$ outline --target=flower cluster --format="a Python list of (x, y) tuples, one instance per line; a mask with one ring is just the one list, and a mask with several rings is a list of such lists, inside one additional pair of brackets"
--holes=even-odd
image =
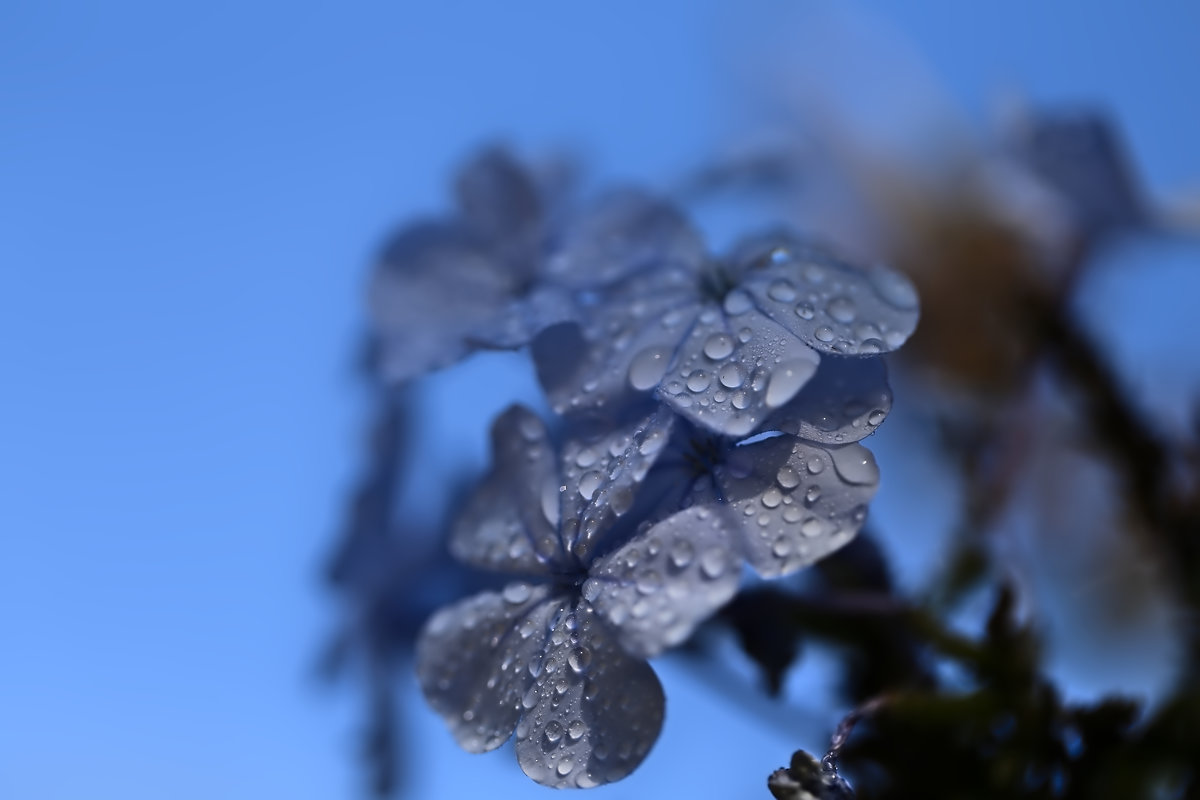
[(659, 734), (664, 714), (663, 690), (646, 660), (677, 644), (737, 592), (745, 564), (764, 578), (790, 574), (846, 544), (861, 527), (880, 478), (871, 453), (858, 442), (878, 428), (892, 406), (882, 354), (902, 345), (917, 324), (917, 296), (907, 279), (883, 267), (856, 268), (786, 232), (760, 233), (717, 258), (675, 205), (640, 191), (620, 191), (583, 207), (570, 207), (555, 188), (501, 150), (486, 151), (458, 177), (458, 209), (452, 218), (406, 227), (385, 247), (371, 291), (383, 375), (403, 381), (477, 349), (529, 347), (543, 388), (558, 416), (554, 436), (533, 412), (514, 405), (493, 423), (493, 467), (465, 503), (450, 531), (450, 551), (465, 563), (513, 576), (507, 587), (465, 599), (433, 614), (418, 639), (417, 668), (423, 692), (465, 750), (483, 753), (515, 736), (518, 762), (531, 779), (552, 787), (590, 787), (622, 779), (640, 764)]

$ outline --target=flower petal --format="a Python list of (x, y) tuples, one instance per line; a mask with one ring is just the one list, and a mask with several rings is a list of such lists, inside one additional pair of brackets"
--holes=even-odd
[(790, 332), (756, 310), (750, 296), (736, 289), (726, 296), (723, 308), (712, 304), (702, 310), (662, 380), (658, 395), (679, 413), (697, 424), (727, 436), (744, 437), (758, 428), (771, 409), (781, 406), (793, 397), (816, 371), (819, 355)]
[(742, 247), (740, 286), (752, 295), (761, 310), (819, 352), (847, 355), (864, 355), (891, 351), (903, 344), (915, 329), (919, 313), (917, 293), (911, 282), (900, 273), (880, 266), (865, 269), (853, 266), (811, 246), (786, 236), (764, 237)]
[(637, 190), (625, 190), (608, 195), (568, 222), (546, 266), (546, 276), (566, 285), (577, 287), (597, 287), (610, 284), (641, 271), (656, 269), (668, 264), (698, 267), (707, 256), (703, 241), (680, 211), (666, 201)]
[(416, 672), (426, 700), (443, 717), (460, 746), (470, 752), (486, 752), (499, 746), (511, 736), (524, 709), (521, 702), (535, 678), (529, 667), (539, 665), (550, 634), (549, 624), (568, 602), (562, 597), (551, 597), (549, 587), (532, 587), (520, 583), (507, 586), (502, 592), (484, 592), (439, 610), (428, 620), (417, 641)]
[(735, 448), (716, 472), (716, 479), (726, 503), (726, 514), (740, 526), (742, 547), (747, 561), (761, 576), (774, 577), (791, 573), (828, 555), (849, 541), (865, 522), (866, 505), (878, 488), (879, 473), (871, 452), (858, 444), (824, 447), (790, 436), (784, 435)]
[(464, 342), (481, 320), (489, 319), (507, 306), (514, 290), (511, 278), (486, 245), (457, 225), (426, 223), (403, 229), (389, 242), (373, 273), (369, 294), (369, 306), (375, 330), (381, 341), (381, 370), (387, 380), (403, 381), (461, 358), (470, 349)]
[(671, 410), (656, 403), (649, 415), (638, 415), (632, 423), (617, 426), (605, 425), (598, 435), (578, 435), (567, 440), (563, 448), (562, 471), (564, 485), (562, 517), (564, 543), (581, 563), (587, 563), (616, 518), (624, 515), (632, 506), (638, 488), (668, 442), (675, 417)]
[(459, 172), (455, 187), (459, 206), (466, 221), (484, 236), (494, 241), (527, 237), (540, 224), (542, 217), (541, 201), (536, 183), (524, 166), (507, 151), (499, 147), (490, 147), (476, 154)]
[(815, 375), (790, 403), (770, 416), (763, 428), (796, 435), (806, 440), (828, 444), (839, 444), (861, 440), (875, 431), (891, 410), (892, 394), (887, 381), (886, 367), (882, 358), (841, 358), (827, 355), (822, 361)]
[(661, 732), (665, 702), (660, 682), (646, 661), (627, 655), (599, 616), (583, 602), (576, 609), (562, 615), (553, 632), (542, 669), (524, 702), (529, 709), (517, 727), (516, 753), (523, 771), (537, 783), (556, 788), (587, 788), (617, 781), (627, 776), (641, 763)]
[(730, 526), (726, 515), (708, 506), (693, 506), (654, 525), (593, 565), (583, 589), (585, 599), (612, 625), (626, 651), (650, 658), (686, 639), (696, 626), (735, 595), (740, 579), (740, 554), (730, 538)]
[(556, 414), (600, 413), (612, 419), (623, 405), (658, 387), (701, 307), (695, 278), (682, 269), (667, 269), (632, 278), (608, 293), (587, 311), (587, 320), (580, 330), (561, 325), (543, 332), (532, 344), (539, 379)]
[(513, 405), (497, 418), (492, 427), (493, 468), (469, 499), (451, 529), (450, 550), (460, 560), (486, 569), (507, 572), (545, 574), (567, 567), (570, 562), (563, 550), (558, 531), (560, 519), (559, 484), (555, 453), (544, 424), (535, 414), (522, 406)]

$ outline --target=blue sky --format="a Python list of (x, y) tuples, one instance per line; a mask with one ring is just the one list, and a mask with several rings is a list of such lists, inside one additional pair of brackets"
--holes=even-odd
[[(392, 222), (446, 204), (446, 172), (473, 144), (499, 137), (526, 148), (580, 146), (598, 174), (663, 183), (755, 124), (738, 101), (741, 60), (759, 39), (801, 55), (821, 41), (822, 3), (675, 1), (655, 3), (359, 3), (339, 7), (281, 3), (17, 2), (0, 6), (0, 565), (0, 797), (339, 798), (356, 793), (356, 693), (321, 690), (311, 678), (313, 657), (334, 615), (316, 580), (357, 465), (363, 402), (352, 369), (367, 257)], [(979, 120), (998, 93), (1020, 91), (1037, 101), (1102, 102), (1117, 115), (1152, 187), (1166, 193), (1200, 185), (1200, 117), (1186, 86), (1200, 71), (1200, 9), (1182, 0), (1142, 8), (1101, 2), (925, 2), (864, 4), (874, 22), (924, 58), (948, 95)], [(755, 696), (711, 692), (706, 677), (667, 662), (661, 668), (671, 708), (665, 733), (644, 768), (604, 797), (641, 797), (674, 784), (689, 762), (708, 768), (713, 796), (762, 796), (761, 779), (828, 720), (797, 722), (798, 711), (821, 703), (795, 695), (791, 711), (771, 711)], [(485, 785), (494, 797), (536, 794), (506, 752), (475, 758), (458, 752), (438, 721), (406, 689), (404, 722), (420, 770), (413, 797), (457, 797)], [(1196, 330), (1181, 301), (1164, 306), (1152, 280), (1125, 287), (1118, 280), (1095, 288), (1097, 317), (1123, 299), (1143, 315), (1127, 360), (1148, 357), (1135, 379), (1153, 383), (1173, 372), (1170, 343)], [(873, 81), (871, 52), (845, 52), (828, 61), (829, 79)], [(486, 418), (452, 432), (437, 418), (432, 439), (482, 451)], [(1175, 258), (1160, 285), (1200, 289)], [(792, 683), (820, 696), (817, 670)]]

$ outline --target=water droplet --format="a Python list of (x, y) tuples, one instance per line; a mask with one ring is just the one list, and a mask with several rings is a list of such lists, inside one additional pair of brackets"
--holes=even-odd
[(791, 489), (799, 485), (801, 480), (799, 474), (791, 466), (785, 465), (778, 472), (776, 478), (778, 483), (785, 489)]
[(703, 370), (694, 370), (687, 378), (687, 388), (694, 392), (701, 392), (707, 389), (711, 383), (711, 374)]
[(631, 385), (635, 390), (644, 391), (654, 388), (661, 380), (665, 374), (669, 365), (669, 353), (666, 348), (658, 347), (650, 347), (637, 354), (630, 364), (628, 377)]
[(682, 569), (688, 566), (692, 561), (694, 557), (694, 549), (691, 543), (684, 539), (678, 539), (672, 544), (670, 555), (672, 564), (677, 568)]
[(811, 505), (819, 499), (821, 491), (819, 486), (813, 485), (806, 490), (805, 497), (805, 503)]
[(879, 477), (879, 470), (871, 452), (864, 447), (852, 445), (846, 447), (834, 449), (829, 451), (838, 474), (849, 483), (861, 485), (878, 483)]
[(505, 586), (502, 593), (506, 602), (513, 604), (520, 604), (526, 602), (531, 595), (532, 591), (530, 585), (523, 583), (515, 583)]
[(729, 356), (733, 351), (733, 341), (731, 337), (724, 333), (717, 333), (710, 336), (706, 341), (703, 348), (705, 355), (714, 360), (720, 360)]
[(567, 730), (568, 735), (573, 741), (581, 738), (586, 731), (586, 726), (582, 720), (576, 719), (569, 724)]
[(738, 336), (739, 341), (744, 344), (749, 342), (753, 337), (753, 331), (747, 327), (739, 329)]
[(842, 295), (831, 300), (826, 307), (826, 311), (831, 318), (840, 323), (849, 323), (853, 321), (857, 314), (857, 310), (853, 301)]
[(660, 431), (656, 430), (648, 433), (640, 445), (638, 449), (642, 455), (649, 456), (654, 454), (661, 450), (665, 443), (667, 437)]
[(817, 367), (817, 358), (814, 352), (810, 358), (792, 360), (779, 365), (773, 370), (768, 381), (767, 390), (764, 400), (768, 407), (777, 407), (789, 401), (809, 380), (815, 372)]
[(568, 663), (572, 670), (577, 673), (582, 673), (590, 666), (592, 659), (592, 654), (590, 650), (584, 647), (577, 647), (572, 650), (568, 656)]
[(812, 538), (820, 535), (823, 526), (818, 518), (810, 517), (802, 523), (800, 529), (801, 533), (808, 538)]
[(522, 700), (522, 706), (526, 709), (531, 709), (536, 706), (540, 698), (539, 688), (535, 685), (531, 685)]
[(787, 556), (791, 551), (791, 542), (786, 536), (780, 535), (774, 542), (772, 546), (772, 553), (777, 557), (782, 558)]
[(808, 320), (812, 320), (815, 315), (815, 310), (811, 304), (806, 303), (802, 303), (797, 306), (795, 312), (801, 319)]
[(833, 341), (835, 336), (833, 330), (827, 326), (821, 326), (814, 331), (814, 336), (818, 341), (827, 343)]
[(882, 353), (885, 348), (883, 342), (876, 338), (868, 338), (859, 343), (859, 354), (875, 354)]
[(643, 594), (651, 594), (661, 588), (662, 584), (662, 579), (658, 572), (652, 570), (648, 570), (638, 575), (636, 579), (636, 589)]
[(772, 299), (781, 302), (793, 302), (797, 296), (795, 289), (792, 284), (784, 280), (778, 280), (771, 283), (767, 291), (768, 296)]
[(544, 731), (545, 738), (549, 744), (553, 745), (562, 739), (564, 732), (563, 726), (556, 720), (550, 720), (546, 725)]
[(713, 548), (708, 550), (701, 556), (700, 565), (703, 574), (710, 579), (715, 579), (720, 577), (726, 571), (727, 561), (724, 551), (718, 548)]
[(753, 301), (747, 293), (739, 289), (735, 289), (727, 294), (724, 299), (723, 306), (725, 312), (730, 315), (734, 316), (742, 314), (747, 312), (753, 308)]
[(586, 500), (591, 500), (596, 491), (604, 481), (603, 475), (598, 471), (590, 471), (580, 478), (578, 489), (580, 495)]
[(911, 310), (916, 308), (918, 304), (918, 298), (916, 290), (912, 283), (903, 275), (892, 270), (880, 267), (871, 270), (871, 278), (873, 286), (881, 298), (894, 307), (903, 310)]
[(595, 601), (600, 594), (602, 589), (602, 583), (595, 579), (589, 579), (584, 584), (582, 588), (582, 595), (585, 600), (590, 603)]
[(778, 506), (782, 500), (782, 492), (777, 488), (773, 486), (765, 491), (761, 497), (761, 501), (764, 506), (768, 508), (774, 508)]
[(877, 426), (881, 424), (886, 417), (886, 413), (882, 410), (877, 409), (871, 412), (867, 420), (868, 424), (872, 426)]
[(808, 472), (813, 475), (820, 474), (824, 469), (825, 465), (822, 459), (815, 455), (808, 460), (807, 467)]
[(749, 395), (744, 391), (737, 391), (732, 396), (731, 403), (735, 409), (742, 410), (746, 409), (750, 403)]
[(732, 389), (739, 387), (744, 383), (746, 377), (743, 371), (737, 364), (731, 363), (727, 363), (720, 368), (719, 376), (720, 383), (727, 388)]
[(799, 521), (802, 515), (801, 510), (795, 506), (788, 506), (784, 511), (782, 515), (783, 519), (786, 523), (793, 524)]

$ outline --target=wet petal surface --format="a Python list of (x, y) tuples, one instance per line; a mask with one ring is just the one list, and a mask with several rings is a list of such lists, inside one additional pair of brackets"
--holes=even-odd
[(676, 513), (633, 538), (630, 542), (595, 563), (583, 588), (584, 597), (612, 625), (626, 651), (650, 658), (685, 640), (698, 624), (733, 597), (740, 581), (741, 554), (732, 542), (726, 516), (709, 506), (698, 506)]
[(765, 237), (740, 248), (740, 286), (751, 295), (759, 309), (819, 352), (846, 355), (868, 355), (892, 351), (904, 343), (915, 329), (919, 313), (917, 294), (911, 282), (899, 272), (882, 267), (858, 268), (824, 252), (786, 237)]
[(814, 378), (804, 386), (793, 400), (773, 414), (764, 425), (765, 429), (782, 431), (814, 442), (836, 444), (858, 441), (875, 432), (891, 410), (892, 394), (887, 381), (886, 365), (881, 358), (841, 358), (828, 356), (822, 360)]
[(516, 753), (523, 771), (537, 783), (556, 788), (588, 788), (620, 780), (632, 772), (646, 756), (661, 731), (665, 704), (662, 688), (651, 667), (643, 660), (626, 654), (601, 618), (584, 602), (561, 616), (553, 630), (540, 673), (522, 701), (528, 710), (517, 726)]
[(724, 511), (740, 531), (740, 541), (746, 560), (761, 576), (772, 577), (789, 574), (828, 555), (852, 539), (865, 522), (867, 504), (878, 488), (879, 473), (871, 452), (861, 445), (823, 446), (785, 435), (734, 448), (724, 463), (716, 469), (716, 481), (725, 500)]
[(583, 563), (588, 563), (596, 547), (602, 544), (602, 534), (609, 530), (615, 518), (625, 515), (632, 506), (638, 489), (669, 440), (675, 417), (669, 408), (658, 406), (646, 416), (635, 419), (632, 423), (614, 427), (604, 426), (600, 434), (593, 436), (580, 436), (569, 439), (563, 447), (562, 470), (564, 490), (562, 510), (563, 540), (567, 548)]
[(570, 562), (563, 550), (559, 536), (560, 494), (556, 456), (544, 424), (534, 413), (521, 406), (512, 406), (496, 419), (492, 429), (492, 469), (466, 503), (451, 529), (450, 549), (454, 556), (466, 563), (501, 572), (544, 574), (568, 567)]
[(511, 584), (501, 592), (484, 592), (439, 610), (428, 620), (417, 642), (416, 669), (421, 688), (429, 704), (443, 717), (460, 746), (469, 752), (484, 752), (500, 746), (511, 736), (524, 709), (522, 702), (535, 678), (529, 666), (539, 664), (550, 634), (549, 624), (567, 604), (566, 599), (551, 597), (548, 587), (531, 587), (526, 584)]

